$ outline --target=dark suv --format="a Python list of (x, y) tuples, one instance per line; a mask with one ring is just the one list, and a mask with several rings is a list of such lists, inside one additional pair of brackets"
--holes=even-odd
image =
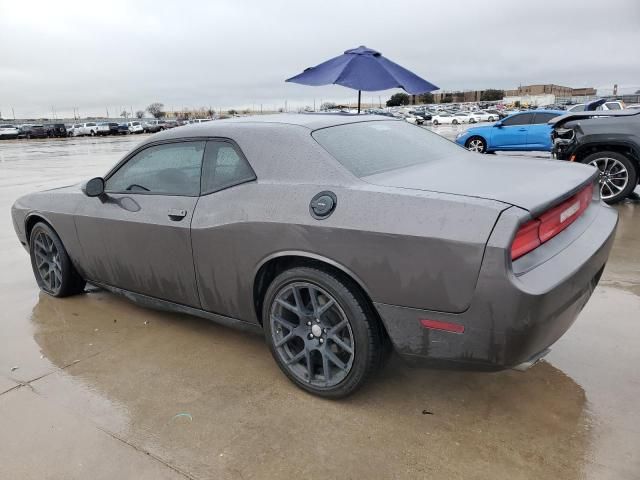
[(49, 137), (67, 137), (67, 132), (65, 124), (61, 123), (57, 123), (55, 124), (48, 124), (44, 126), (45, 129)]
[(595, 111), (573, 112), (552, 119), (549, 123), (552, 127), (553, 154), (557, 159), (579, 162), (596, 166), (600, 171), (600, 187), (602, 200), (610, 204), (616, 203), (627, 197), (636, 187), (640, 179), (640, 110), (624, 110), (622, 111)]
[(18, 138), (25, 138), (29, 139), (34, 138), (47, 138), (48, 134), (47, 131), (43, 125), (21, 125), (19, 128)]

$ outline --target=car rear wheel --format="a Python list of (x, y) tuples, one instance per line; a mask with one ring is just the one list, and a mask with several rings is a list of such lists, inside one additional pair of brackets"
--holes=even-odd
[(454, 125), (458, 125), (458, 120), (454, 119), (453, 121), (452, 119), (452, 124)]
[(298, 267), (286, 271), (276, 277), (266, 292), (263, 310), (263, 320), (265, 335), (273, 356), (280, 368), (291, 381), (304, 390), (323, 397), (338, 398), (349, 395), (363, 385), (366, 381), (381, 365), (385, 357), (385, 340), (382, 328), (367, 302), (358, 291), (326, 271), (307, 267)]
[(494, 121), (494, 117), (490, 116), (489, 116), (487, 120), (488, 122), (492, 122)]
[(638, 178), (638, 173), (635, 166), (632, 161), (620, 153), (609, 151), (602, 151), (590, 155), (583, 159), (582, 163), (588, 164), (596, 167), (600, 172), (599, 180), (601, 197), (606, 203), (613, 204), (622, 200), (628, 196), (636, 187)]
[(85, 282), (76, 271), (59, 237), (51, 227), (43, 222), (39, 222), (32, 229), (29, 240), (31, 261), (33, 270), (37, 283), (42, 290), (55, 297), (64, 297), (83, 292), (85, 286)]
[(432, 122), (433, 125), (436, 126), (439, 124), (438, 120), (436, 119), (435, 118)]
[(486, 143), (483, 138), (475, 136), (477, 137), (472, 137), (466, 141), (465, 146), (468, 150), (479, 153), (486, 153)]

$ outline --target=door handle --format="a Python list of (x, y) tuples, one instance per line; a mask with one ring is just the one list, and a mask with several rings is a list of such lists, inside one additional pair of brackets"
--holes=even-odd
[(177, 221), (181, 220), (187, 215), (187, 211), (183, 209), (169, 209), (168, 213), (168, 217), (172, 220)]
[(520, 128), (519, 131), (526, 131), (526, 128)]

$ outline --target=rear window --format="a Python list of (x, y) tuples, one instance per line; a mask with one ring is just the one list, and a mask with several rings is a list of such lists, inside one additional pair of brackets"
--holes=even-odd
[(316, 141), (322, 146), (339, 162), (357, 177), (363, 177), (383, 172), (426, 163), (459, 152), (459, 146), (428, 130), (399, 121), (373, 121), (341, 125), (317, 130), (312, 134)]

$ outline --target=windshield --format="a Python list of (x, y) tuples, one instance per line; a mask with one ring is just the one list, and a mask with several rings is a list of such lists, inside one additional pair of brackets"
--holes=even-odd
[(458, 146), (438, 135), (422, 128), (398, 121), (372, 121), (342, 125), (316, 130), (312, 135), (318, 143), (322, 146), (342, 165), (359, 178), (387, 171), (425, 163), (459, 152)]

